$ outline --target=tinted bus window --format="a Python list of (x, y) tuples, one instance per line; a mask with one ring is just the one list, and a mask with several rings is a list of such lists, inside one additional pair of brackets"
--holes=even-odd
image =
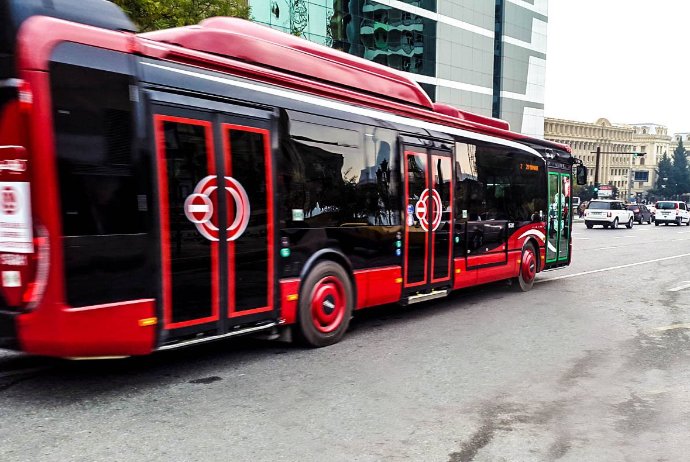
[(502, 220), (519, 221), (540, 221), (546, 212), (545, 167), (541, 159), (517, 152), (512, 152), (509, 148), (491, 145), (456, 143), (456, 206), (458, 210), (468, 210), (467, 216), (463, 218), (472, 221)]
[(282, 218), (288, 227), (338, 227), (400, 224), (397, 193), (399, 180), (395, 131), (369, 127), (364, 132), (326, 125), (328, 120), (324, 119), (324, 124), (291, 119), (285, 114), (282, 122), (281, 145), (283, 160), (281, 168), (284, 192)]
[[(149, 237), (146, 233), (148, 225), (148, 181), (144, 175), (135, 175), (134, 142), (130, 88), (133, 79), (128, 75), (53, 61), (50, 68), (56, 155), (63, 231), (63, 243), (67, 301), (72, 306), (86, 306), (155, 296), (156, 286), (152, 267)], [(102, 60), (106, 60), (115, 53), (103, 52)]]
[(63, 234), (69, 236), (123, 234), (131, 234), (143, 231), (132, 163), (133, 140), (132, 117), (129, 96), (130, 77), (121, 74), (57, 63), (51, 68), (56, 140), (56, 150), (60, 181), (60, 194), (62, 206)]

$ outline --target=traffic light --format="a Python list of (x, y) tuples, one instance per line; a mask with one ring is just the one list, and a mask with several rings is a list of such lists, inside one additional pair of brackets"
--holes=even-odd
[(635, 157), (644, 157), (646, 153), (644, 152), (634, 152), (633, 155)]

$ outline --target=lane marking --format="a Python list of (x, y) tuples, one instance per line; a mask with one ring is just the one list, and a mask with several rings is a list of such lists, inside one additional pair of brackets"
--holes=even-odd
[(592, 274), (626, 268), (638, 266), (651, 263), (665, 261), (680, 258), (686, 257), (690, 256), (690, 253), (661, 258), (639, 262), (611, 267), (588, 271), (567, 275), (547, 279), (539, 280), (534, 281), (538, 283), (553, 281), (563, 279)]
[(690, 281), (683, 281), (684, 284), (683, 284), (679, 286), (668, 290), (670, 292), (675, 292), (689, 288), (690, 288)]
[(667, 331), (671, 330), (680, 329), (690, 329), (690, 323), (683, 323), (681, 324), (677, 324), (661, 327), (653, 328), (650, 330), (657, 332)]
[[(578, 252), (588, 251), (592, 251), (612, 249), (628, 247), (623, 245), (619, 246), (610, 246), (595, 248), (587, 248), (579, 249)], [(635, 244), (638, 245), (658, 244), (660, 242), (658, 241), (653, 241), (649, 242), (641, 242)], [(686, 241), (690, 240), (686, 238), (680, 239), (671, 239), (663, 242), (671, 242)]]
[(635, 238), (635, 236), (617, 236), (613, 238), (619, 239), (628, 238)]

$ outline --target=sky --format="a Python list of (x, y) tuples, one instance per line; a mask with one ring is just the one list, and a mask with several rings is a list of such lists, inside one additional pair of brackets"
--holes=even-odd
[(602, 116), (614, 123), (654, 123), (667, 126), (670, 134), (690, 131), (690, 0), (549, 0), (547, 46), (545, 116), (593, 123)]

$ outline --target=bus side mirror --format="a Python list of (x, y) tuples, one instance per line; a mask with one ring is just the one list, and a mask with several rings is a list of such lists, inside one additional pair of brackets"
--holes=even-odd
[(577, 167), (577, 171), (576, 175), (577, 179), (577, 185), (586, 185), (587, 183), (587, 167), (584, 165), (578, 165)]

